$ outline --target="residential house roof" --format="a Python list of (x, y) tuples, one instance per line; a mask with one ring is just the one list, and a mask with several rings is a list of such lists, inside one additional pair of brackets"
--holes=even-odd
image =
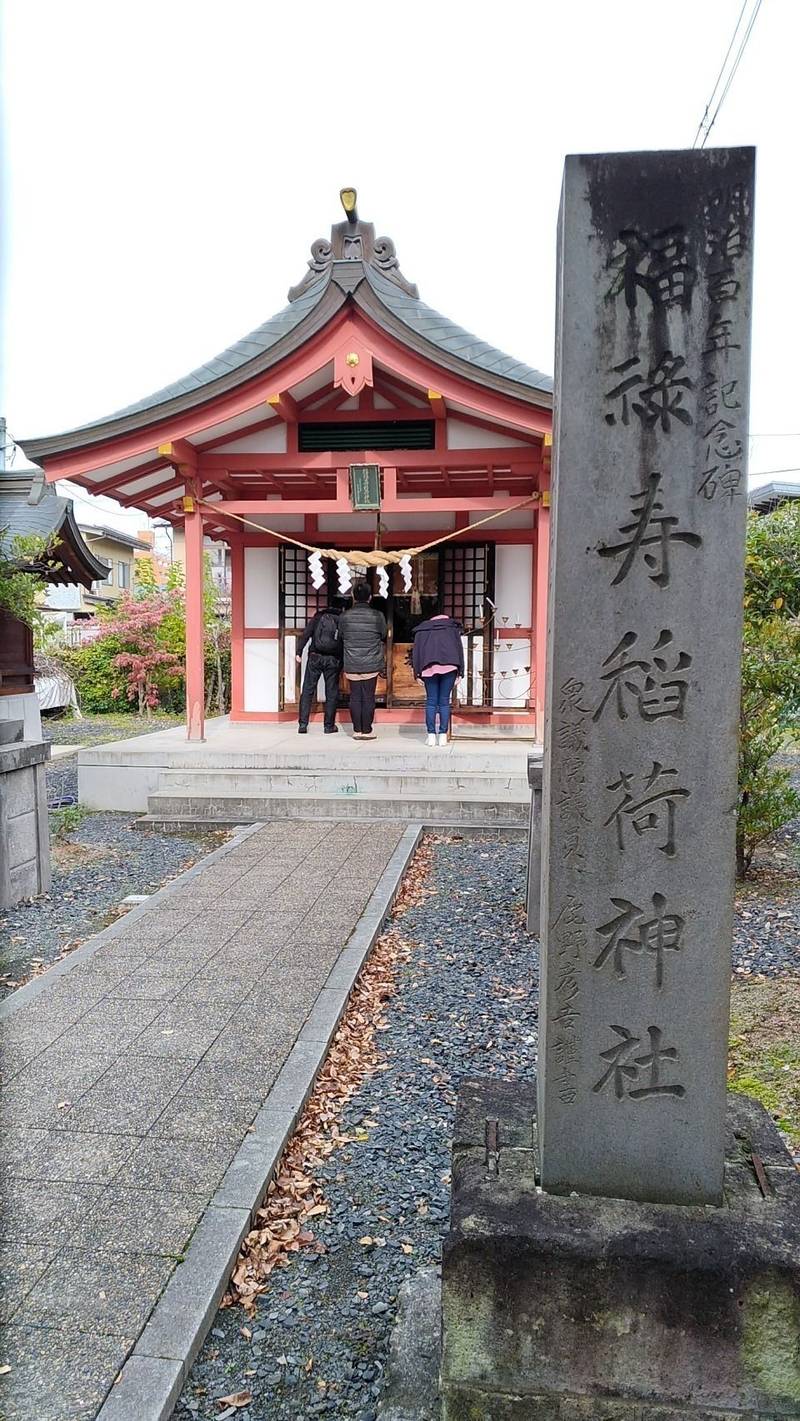
[(771, 512), (785, 502), (800, 499), (800, 482), (781, 482), (773, 481), (750, 491), (748, 495), (748, 504), (751, 509), (763, 514)]
[(52, 485), (46, 484), (40, 471), (0, 469), (0, 528), (7, 551), (15, 538), (32, 536), (50, 541), (51, 545), (43, 558), (30, 563), (31, 570), (39, 571), (48, 583), (57, 584), (79, 583), (88, 589), (94, 581), (105, 579), (109, 570), (108, 565), (91, 552), (75, 519), (72, 500), (59, 496)]

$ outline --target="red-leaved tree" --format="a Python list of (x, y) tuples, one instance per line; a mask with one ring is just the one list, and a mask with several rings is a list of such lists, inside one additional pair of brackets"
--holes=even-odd
[[(159, 680), (167, 676), (182, 677), (183, 665), (180, 657), (159, 645), (159, 631), (166, 617), (173, 609), (175, 594), (170, 592), (138, 600), (128, 594), (122, 594), (111, 618), (105, 624), (106, 631), (116, 635), (130, 647), (114, 657), (113, 664), (125, 673), (125, 692), (129, 701), (138, 703), (138, 713), (149, 717), (160, 701)], [(122, 688), (115, 690), (114, 695), (122, 695)]]

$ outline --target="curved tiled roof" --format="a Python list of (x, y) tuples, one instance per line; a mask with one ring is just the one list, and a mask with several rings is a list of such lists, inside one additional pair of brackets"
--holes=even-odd
[(553, 386), (551, 378), (475, 337), (419, 300), (416, 288), (401, 275), (391, 240), (375, 237), (373, 225), (354, 221), (333, 227), (330, 242), (315, 242), (306, 278), (290, 292), (288, 305), (253, 331), (182, 378), (102, 418), (55, 436), (18, 441), (31, 461), (106, 439), (199, 405), (264, 372), (320, 330), (350, 299), (379, 325), (429, 359), (437, 360), (458, 374), (532, 404), (550, 405)]
[(317, 304), (327, 285), (327, 280), (323, 277), (298, 300), (288, 305), (247, 335), (182, 378), (139, 400), (115, 412), (99, 423), (117, 419), (157, 407), (183, 395), (202, 389), (220, 378), (262, 356), (299, 325)]
[(543, 393), (552, 393), (553, 387), (552, 379), (524, 363), (502, 352), (443, 316), (418, 298), (412, 297), (377, 271), (365, 264), (365, 273), (370, 286), (385, 306), (405, 325), (440, 350), (493, 374), (529, 387)]

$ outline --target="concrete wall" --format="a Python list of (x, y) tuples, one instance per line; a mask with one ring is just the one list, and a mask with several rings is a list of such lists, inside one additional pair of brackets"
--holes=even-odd
[(43, 743), (21, 741), (0, 747), (0, 909), (14, 906), (25, 898), (37, 896), (50, 888), (51, 879), (45, 772), (45, 763), (49, 755), (49, 747)]
[(0, 721), (21, 721), (23, 725), (23, 740), (37, 742), (42, 740), (41, 715), (37, 697), (34, 691), (28, 693), (0, 696)]

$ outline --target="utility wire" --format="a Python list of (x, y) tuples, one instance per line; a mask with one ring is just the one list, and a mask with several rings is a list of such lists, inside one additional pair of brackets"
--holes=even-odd
[(735, 61), (719, 100), (713, 116), (706, 130), (701, 147), (704, 147), (735, 77), (742, 59), (754, 25), (762, 4), (762, 0), (757, 0), (753, 13), (750, 20)]
[(755, 0), (754, 6), (726, 80), (718, 99), (712, 115), (708, 118), (709, 110), (714, 102), (717, 91), (740, 28), (748, 0), (744, 0), (723, 64), (699, 125), (692, 147), (698, 147), (698, 139), (702, 132), (702, 140), (699, 145), (702, 150), (705, 146), (735, 77), (749, 41), (754, 25), (762, 4), (762, 0)]
[(692, 145), (693, 149), (696, 146), (721, 80), (747, 7), (748, 0), (743, 0), (743, 2), (736, 25), (709, 99), (699, 124)]

